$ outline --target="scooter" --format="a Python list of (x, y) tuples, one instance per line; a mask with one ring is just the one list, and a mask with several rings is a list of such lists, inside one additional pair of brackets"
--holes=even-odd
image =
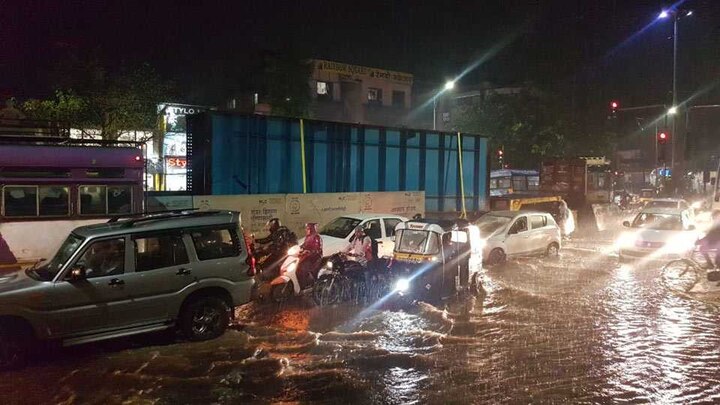
[(270, 297), (274, 302), (279, 303), (283, 302), (293, 296), (298, 296), (306, 289), (313, 285), (320, 267), (320, 263), (314, 263), (306, 264), (312, 269), (305, 281), (298, 278), (298, 268), (302, 263), (303, 260), (301, 246), (295, 245), (288, 250), (287, 256), (280, 268), (280, 275), (271, 281)]

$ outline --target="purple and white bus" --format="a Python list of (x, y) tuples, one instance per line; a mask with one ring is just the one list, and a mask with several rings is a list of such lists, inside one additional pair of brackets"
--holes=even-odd
[(13, 139), (0, 138), (0, 268), (21, 266), (46, 258), (50, 258), (72, 229), (79, 226), (106, 221), (113, 216), (141, 212), (144, 198), (144, 166), (143, 151), (139, 144), (132, 142), (109, 142), (66, 139), (60, 140), (20, 140), (19, 136)]

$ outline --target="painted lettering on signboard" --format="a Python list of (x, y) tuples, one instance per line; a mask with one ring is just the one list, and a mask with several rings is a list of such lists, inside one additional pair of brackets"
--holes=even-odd
[(323, 60), (315, 60), (315, 70), (333, 73), (341, 75), (363, 76), (395, 81), (407, 84), (412, 84), (413, 80), (413, 75), (408, 73), (394, 71), (336, 62)]

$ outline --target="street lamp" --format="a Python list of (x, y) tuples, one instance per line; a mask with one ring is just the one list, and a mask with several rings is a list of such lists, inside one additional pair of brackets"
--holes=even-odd
[[(692, 16), (693, 12), (689, 10), (671, 9), (663, 10), (658, 14), (658, 19), (666, 19), (672, 16), (673, 20), (673, 73), (672, 106), (668, 112), (669, 115), (675, 115), (677, 111), (677, 59), (678, 37), (678, 22), (680, 18)], [(675, 135), (672, 139), (671, 158), (671, 167), (674, 171), (675, 151)], [(676, 135), (676, 118), (673, 116), (672, 123), (672, 133)]]
[(441, 91), (437, 94), (433, 96), (433, 130), (437, 130), (437, 101), (438, 97), (444, 93), (444, 92), (452, 90), (455, 86), (455, 80), (451, 80), (446, 82), (442, 91)]

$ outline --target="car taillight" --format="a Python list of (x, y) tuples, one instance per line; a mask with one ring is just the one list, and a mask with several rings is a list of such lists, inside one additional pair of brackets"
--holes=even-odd
[(246, 264), (248, 265), (247, 276), (252, 277), (256, 275), (256, 261), (253, 255), (252, 254), (248, 254), (248, 256), (246, 260)]

